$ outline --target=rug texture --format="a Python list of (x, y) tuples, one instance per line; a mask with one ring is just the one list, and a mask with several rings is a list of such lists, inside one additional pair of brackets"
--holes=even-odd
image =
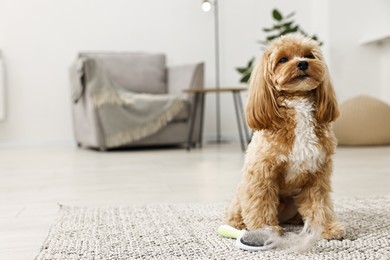
[(373, 197), (369, 198), (352, 198), (335, 200), (335, 209), (339, 218), (346, 226), (347, 234), (344, 240), (338, 241), (320, 240), (312, 251), (302, 254), (289, 254), (279, 251), (253, 252), (243, 251), (235, 247), (234, 240), (220, 237), (217, 233), (217, 229), (221, 223), (228, 203), (198, 204), (172, 204), (124, 207), (98, 208), (61, 206), (59, 213), (49, 232), (48, 236), (35, 259), (132, 259), (390, 259), (390, 197)]

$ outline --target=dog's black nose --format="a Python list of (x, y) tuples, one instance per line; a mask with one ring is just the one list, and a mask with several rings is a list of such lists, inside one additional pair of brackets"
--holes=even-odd
[(298, 69), (303, 71), (307, 69), (309, 65), (310, 64), (306, 61), (299, 61), (296, 65)]

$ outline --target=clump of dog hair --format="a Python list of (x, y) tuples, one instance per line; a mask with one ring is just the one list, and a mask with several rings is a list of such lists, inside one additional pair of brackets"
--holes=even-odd
[(268, 226), (252, 231), (248, 231), (242, 236), (241, 241), (246, 245), (271, 248), (282, 251), (286, 253), (303, 253), (311, 250), (320, 239), (323, 229), (322, 227), (312, 226), (310, 226), (307, 222), (300, 233), (288, 232), (281, 236), (275, 232)]

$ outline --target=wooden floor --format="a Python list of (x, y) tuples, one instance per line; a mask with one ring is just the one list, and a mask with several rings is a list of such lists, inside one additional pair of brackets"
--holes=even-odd
[[(0, 259), (14, 260), (32, 259), (37, 253), (58, 210), (57, 204), (94, 206), (99, 205), (125, 205), (166, 202), (213, 202), (229, 200), (239, 179), (244, 154), (240, 150), (239, 143), (217, 145), (207, 144), (201, 149), (196, 149), (189, 152), (183, 149), (172, 149), (120, 151), (104, 153), (67, 147), (25, 148), (0, 149)], [(369, 148), (339, 148), (335, 157), (334, 188), (334, 197), (362, 195), (390, 195), (390, 147), (373, 147)]]

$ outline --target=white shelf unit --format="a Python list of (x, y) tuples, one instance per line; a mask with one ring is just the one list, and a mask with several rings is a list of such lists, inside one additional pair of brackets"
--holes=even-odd
[(361, 45), (377, 44), (381, 44), (387, 41), (390, 41), (390, 32), (386, 33), (385, 33), (374, 35), (369, 36), (362, 39), (359, 43)]

